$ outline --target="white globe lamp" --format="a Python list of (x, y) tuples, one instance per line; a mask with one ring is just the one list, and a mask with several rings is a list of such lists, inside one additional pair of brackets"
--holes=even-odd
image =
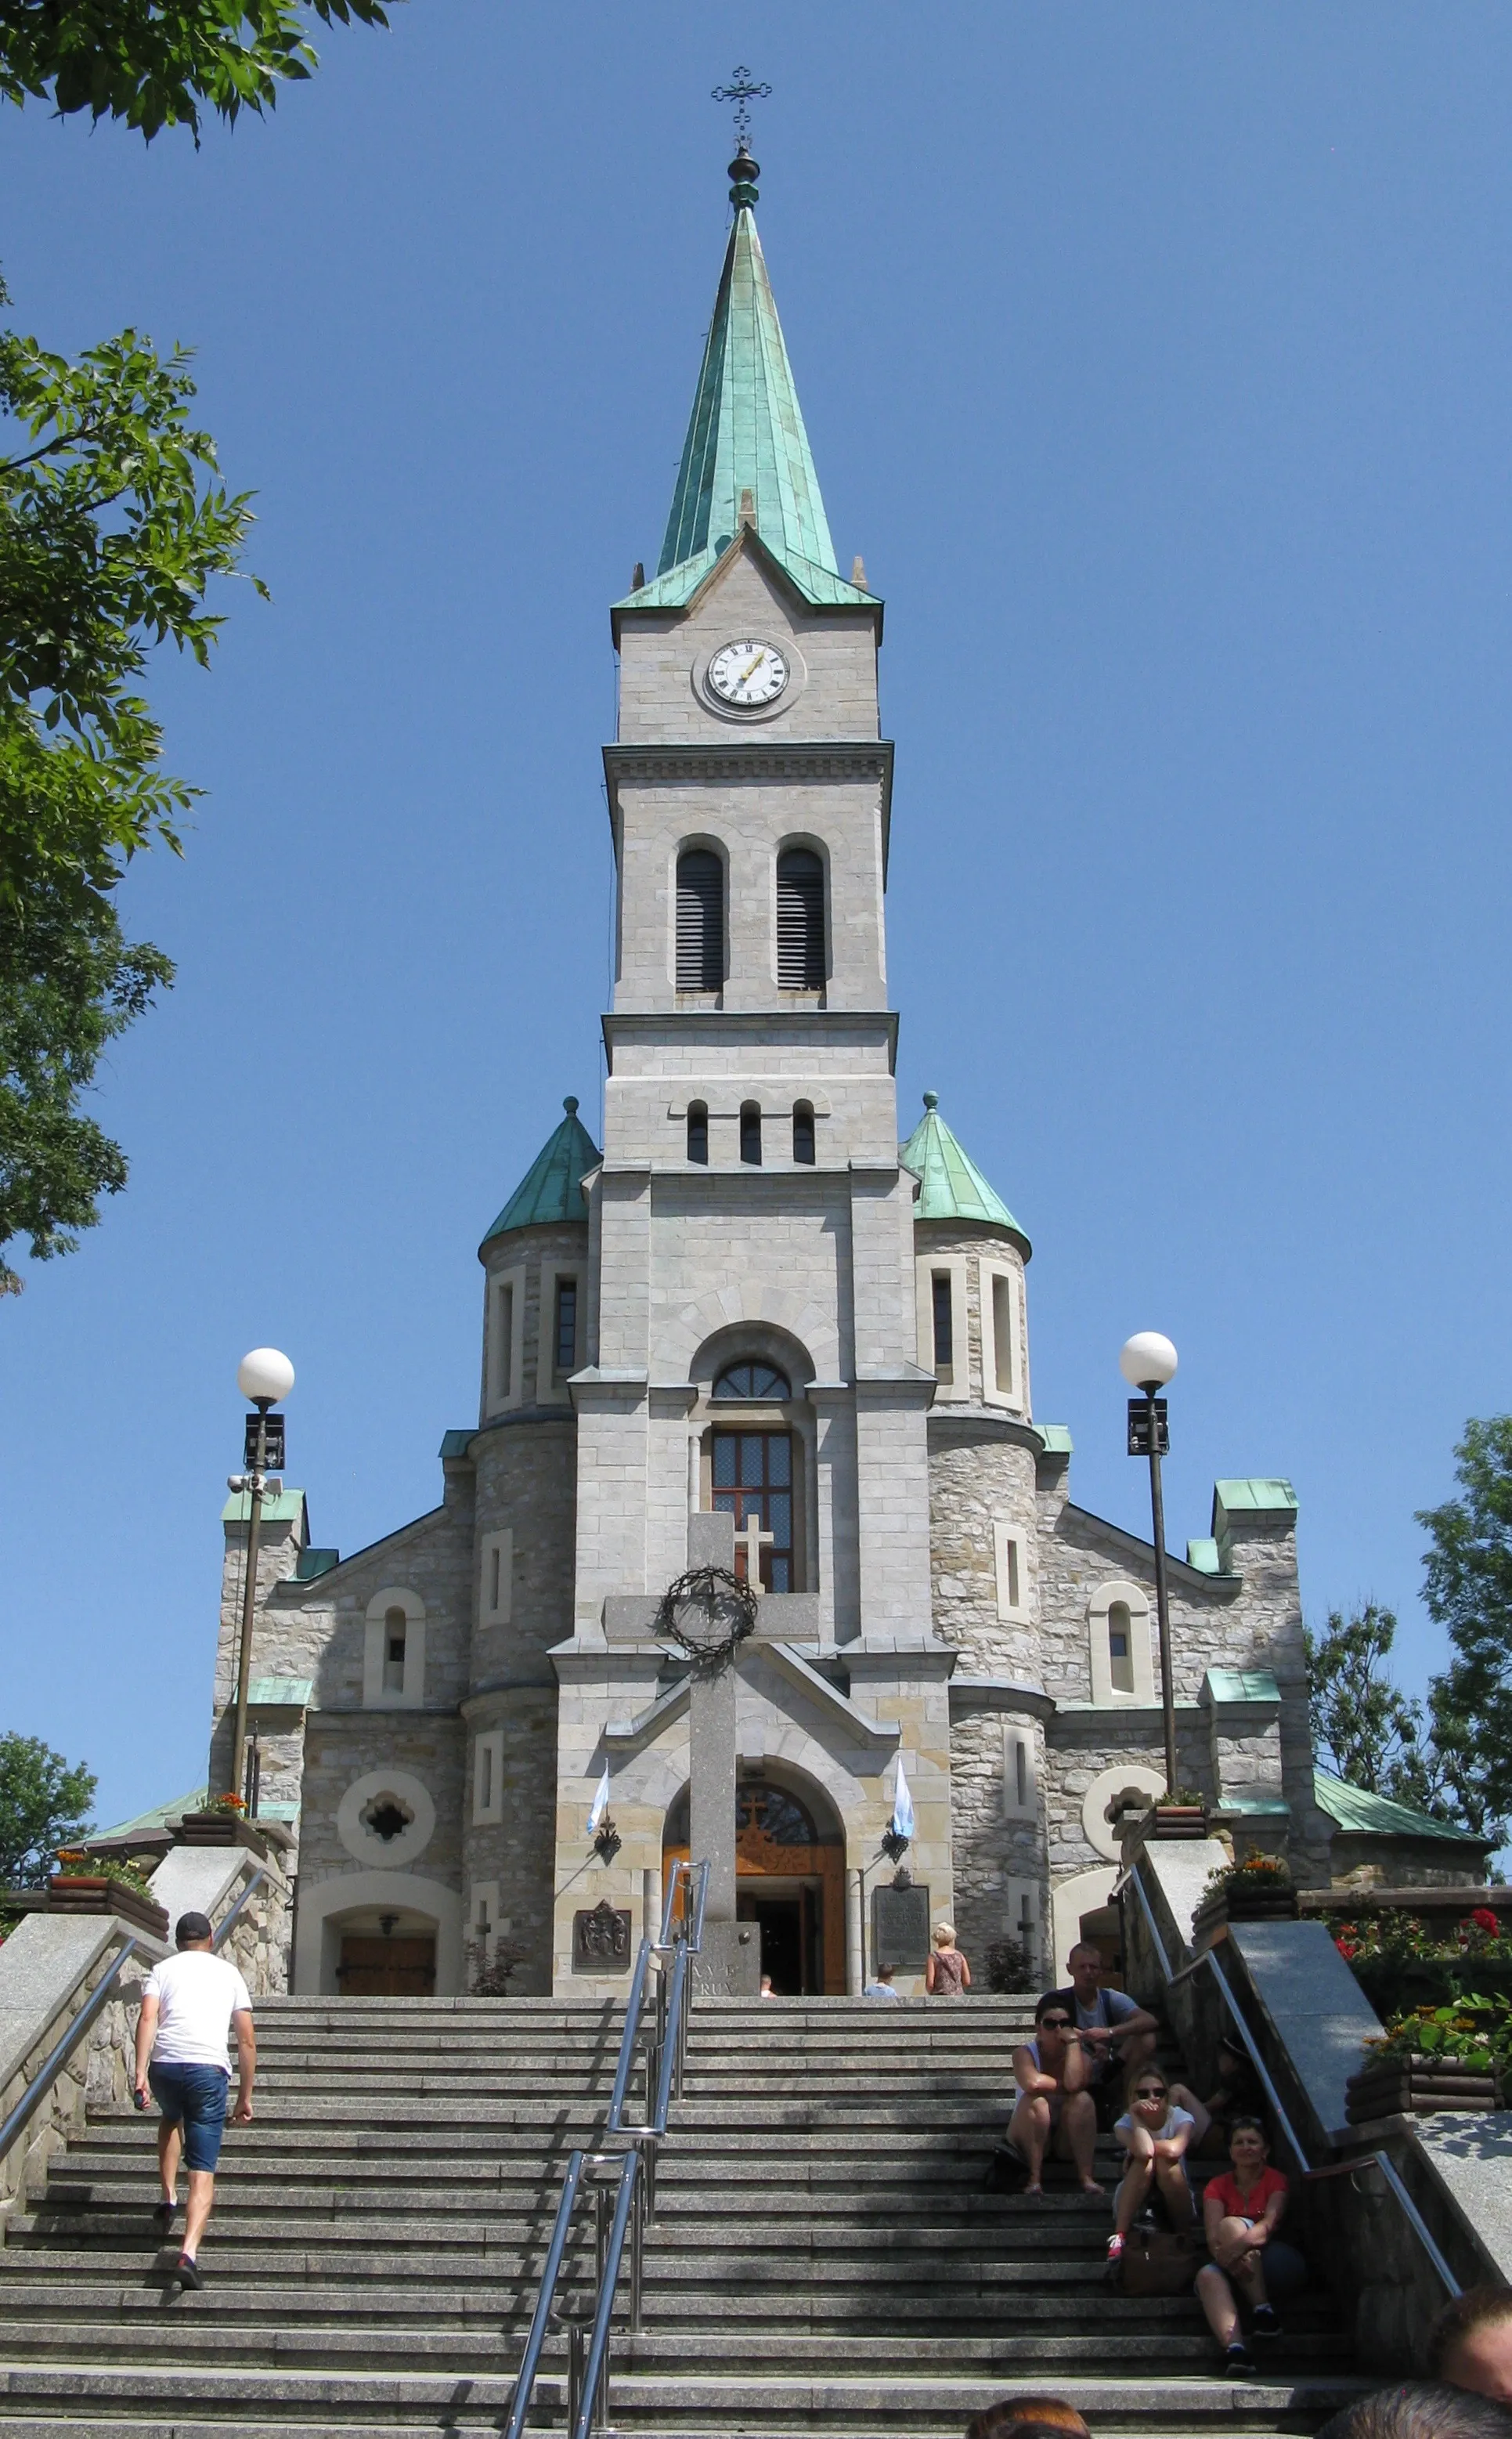
[(1164, 1387), (1174, 1376), (1178, 1368), (1177, 1351), (1168, 1337), (1154, 1331), (1144, 1331), (1132, 1335), (1125, 1344), (1119, 1355), (1120, 1370), (1130, 1385), (1140, 1390), (1152, 1391)]
[(289, 1359), (277, 1349), (264, 1346), (252, 1349), (239, 1363), (237, 1378), (241, 1394), (252, 1403), (261, 1405), (275, 1404), (287, 1396), (294, 1383), (295, 1371)]

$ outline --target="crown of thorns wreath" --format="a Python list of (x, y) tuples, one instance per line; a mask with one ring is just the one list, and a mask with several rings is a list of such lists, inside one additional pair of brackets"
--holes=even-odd
[(688, 1571), (671, 1584), (662, 1597), (655, 1617), (654, 1631), (677, 1644), (699, 1668), (718, 1667), (754, 1630), (757, 1621), (756, 1595), (751, 1586), (724, 1568), (706, 1566)]

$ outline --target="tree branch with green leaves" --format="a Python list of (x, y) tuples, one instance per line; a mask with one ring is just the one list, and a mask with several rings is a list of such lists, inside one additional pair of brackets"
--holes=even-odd
[(238, 575), (252, 517), (249, 493), (231, 494), (220, 478), (213, 438), (189, 419), (195, 391), (187, 350), (159, 351), (131, 329), (70, 361), (10, 329), (0, 330), (0, 1294), (20, 1289), (3, 1248), (24, 1234), (38, 1260), (67, 1252), (127, 1177), (125, 1155), (80, 1108), (106, 1047), (172, 979), (172, 964), (159, 949), (125, 939), (113, 897), (131, 858), (156, 841), (180, 853), (179, 822), (201, 792), (161, 769), (162, 732), (138, 688), (151, 650), (169, 641), (205, 667), (222, 620), (206, 599), (216, 579)]
[(306, 7), (324, 24), (388, 26), (385, 0), (0, 0), (0, 97), (22, 105), (27, 98), (52, 100), (60, 116), (84, 112), (123, 121), (150, 141), (166, 127), (187, 126), (198, 144), (203, 108), (232, 123), (243, 109), (260, 113), (274, 106), (283, 84), (308, 80), (319, 61), (308, 36)]

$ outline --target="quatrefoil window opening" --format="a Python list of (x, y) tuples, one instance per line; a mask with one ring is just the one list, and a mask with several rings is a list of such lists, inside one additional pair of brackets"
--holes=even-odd
[(363, 1825), (386, 1844), (390, 1843), (411, 1826), (415, 1818), (414, 1809), (391, 1792), (385, 1791), (378, 1794), (365, 1807), (359, 1817)]

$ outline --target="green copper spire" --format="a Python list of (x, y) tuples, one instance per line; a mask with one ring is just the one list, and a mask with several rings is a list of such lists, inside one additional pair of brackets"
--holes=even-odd
[(1006, 1228), (1029, 1250), (1024, 1232), (937, 1113), (938, 1095), (927, 1091), (923, 1096), (926, 1113), (898, 1154), (902, 1166), (918, 1176), (922, 1184), (915, 1208), (916, 1220), (973, 1221)]
[(841, 577), (751, 205), (756, 200), (758, 166), (742, 148), (730, 167), (735, 214), (656, 576), (617, 607), (681, 607), (745, 525), (752, 528), (806, 598), (818, 605), (870, 604), (874, 596)]
[(518, 1187), (486, 1235), (484, 1244), (506, 1232), (542, 1224), (586, 1223), (589, 1214), (579, 1180), (600, 1163), (601, 1155), (578, 1119), (577, 1097), (568, 1095), (563, 1102), (565, 1117), (550, 1136)]

